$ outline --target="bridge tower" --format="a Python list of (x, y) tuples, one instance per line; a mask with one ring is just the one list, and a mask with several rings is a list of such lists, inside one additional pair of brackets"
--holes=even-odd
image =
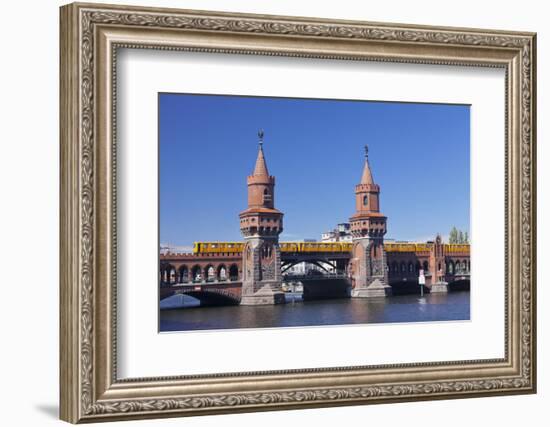
[(429, 270), (432, 275), (430, 293), (443, 293), (448, 292), (448, 284), (445, 280), (445, 273), (446, 265), (443, 245), (441, 237), (439, 233), (430, 252), (429, 263)]
[(380, 213), (380, 205), (379, 201), (380, 187), (374, 182), (368, 159), (368, 147), (365, 145), (365, 162), (361, 182), (355, 187), (356, 203), (356, 212), (350, 219), (351, 232), (353, 241), (352, 254), (350, 269), (352, 284), (351, 297), (383, 297), (391, 294), (391, 288), (388, 282), (387, 264), (383, 241), (386, 230), (386, 217)]
[(245, 241), (242, 256), (243, 276), (241, 305), (263, 305), (285, 303), (285, 297), (282, 290), (281, 255), (278, 239), (279, 234), (283, 231), (283, 213), (275, 208), (275, 197), (274, 193), (275, 177), (269, 175), (263, 149), (263, 131), (259, 130), (258, 134), (259, 140), (258, 154), (253, 174), (247, 177), (248, 193), (248, 208), (240, 213), (240, 229)]

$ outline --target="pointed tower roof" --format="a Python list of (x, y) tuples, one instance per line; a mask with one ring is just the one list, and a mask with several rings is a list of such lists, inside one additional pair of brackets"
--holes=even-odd
[(365, 162), (362, 177), (360, 183), (361, 184), (374, 184), (374, 182), (370, 168), (369, 162), (368, 159), (368, 147), (369, 146), (365, 145)]
[(264, 155), (262, 145), (263, 147), (263, 134), (264, 136), (263, 130), (258, 131), (259, 141), (259, 148), (256, 162), (253, 174), (254, 176), (258, 176), (269, 177), (267, 166)]

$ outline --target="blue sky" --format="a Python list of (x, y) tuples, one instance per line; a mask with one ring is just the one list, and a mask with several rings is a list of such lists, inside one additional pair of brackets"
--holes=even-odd
[(194, 241), (241, 240), (238, 215), (247, 205), (246, 176), (252, 173), (258, 149), (257, 130), (264, 129), (264, 149), (270, 174), (276, 177), (275, 206), (284, 213), (284, 230), (280, 240), (320, 239), (320, 234), (347, 220), (355, 211), (354, 187), (360, 179), (364, 161), (364, 145), (368, 143), (370, 163), (374, 178), (381, 188), (381, 210), (388, 218), (387, 238), (424, 241), (439, 232), (446, 237), (453, 226), (469, 232), (470, 188), (470, 107), (461, 105), (402, 103), (174, 94), (159, 94), (159, 108), (160, 242), (187, 247)]

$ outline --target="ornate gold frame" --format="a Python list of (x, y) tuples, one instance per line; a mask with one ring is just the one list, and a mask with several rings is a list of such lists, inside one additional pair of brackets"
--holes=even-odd
[[(535, 104), (535, 33), (526, 33), (344, 21), (91, 4), (73, 4), (61, 7), (61, 30), (60, 133), (61, 137), (60, 344), (61, 419), (74, 423), (82, 422), (328, 406), (527, 393), (536, 391), (535, 288), (536, 267)], [(115, 140), (115, 65), (117, 47), (124, 47), (344, 59), (500, 67), (506, 70), (506, 182), (506, 338), (504, 359), (305, 370), (118, 380), (116, 374), (116, 277)]]

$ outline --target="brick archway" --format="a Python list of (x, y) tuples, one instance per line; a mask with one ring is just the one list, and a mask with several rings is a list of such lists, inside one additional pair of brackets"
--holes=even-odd
[(177, 276), (178, 278), (177, 283), (187, 283), (190, 279), (189, 275), (190, 271), (188, 266), (184, 264), (179, 267), (177, 271), (178, 272)]

